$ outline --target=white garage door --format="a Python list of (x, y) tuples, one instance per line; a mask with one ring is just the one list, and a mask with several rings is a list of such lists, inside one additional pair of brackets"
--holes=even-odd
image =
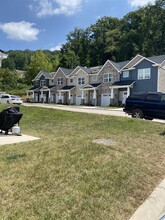
[(76, 99), (76, 105), (80, 105), (81, 103), (81, 94), (79, 97), (77, 94)]
[(110, 99), (111, 95), (109, 94), (102, 94), (101, 97), (101, 106), (109, 106), (110, 104)]

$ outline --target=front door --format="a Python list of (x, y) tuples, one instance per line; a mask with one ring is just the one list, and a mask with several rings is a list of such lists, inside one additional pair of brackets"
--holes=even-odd
[(127, 96), (127, 91), (119, 91), (119, 101), (121, 104), (125, 104), (125, 103)]

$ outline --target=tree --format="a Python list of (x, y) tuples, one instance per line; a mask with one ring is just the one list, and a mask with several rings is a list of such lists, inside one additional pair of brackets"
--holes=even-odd
[(5, 91), (13, 89), (17, 87), (17, 82), (18, 78), (17, 77), (12, 71), (7, 68), (0, 68), (0, 90)]
[(48, 58), (44, 53), (42, 50), (39, 50), (35, 52), (34, 55), (32, 55), (31, 59), (30, 64), (27, 70), (26, 77), (27, 83), (31, 84), (32, 79), (34, 79), (37, 74), (41, 71), (45, 71), (49, 72), (53, 70), (52, 64)]
[(75, 53), (75, 52), (70, 50), (66, 52), (62, 57), (60, 61), (60, 66), (73, 69), (74, 68), (78, 65), (79, 65), (79, 58)]

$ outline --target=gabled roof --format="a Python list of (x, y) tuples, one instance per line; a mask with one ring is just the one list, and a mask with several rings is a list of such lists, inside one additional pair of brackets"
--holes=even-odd
[(158, 64), (160, 64), (165, 61), (165, 55), (158, 55), (160, 56), (156, 56), (148, 57), (148, 59)]
[(73, 76), (80, 70), (81, 70), (87, 74), (90, 74), (91, 71), (90, 68), (79, 66), (77, 66), (71, 73), (69, 76)]
[(107, 64), (108, 63), (109, 63), (119, 72), (120, 72), (118, 64), (110, 60), (107, 60), (98, 73), (98, 75)]
[(39, 79), (42, 75), (45, 76), (46, 79), (52, 79), (55, 73), (56, 72), (47, 73), (49, 72), (40, 71), (37, 75), (33, 80), (34, 81)]
[(66, 76), (70, 75), (73, 70), (74, 69), (69, 69), (61, 67), (58, 68), (62, 70), (62, 71)]
[(144, 59), (149, 61), (155, 64), (160, 64), (164, 62), (165, 60), (165, 55), (154, 56), (150, 57), (146, 57), (139, 55), (137, 55), (137, 56), (132, 59), (133, 60), (127, 61), (126, 66), (125, 64), (122, 68), (122, 70), (131, 68), (135, 66), (143, 60), (144, 60)]
[(143, 59), (143, 56), (139, 55), (136, 56), (131, 60), (127, 63), (126, 62), (126, 66), (125, 64), (122, 69), (127, 69), (131, 68), (138, 62)]

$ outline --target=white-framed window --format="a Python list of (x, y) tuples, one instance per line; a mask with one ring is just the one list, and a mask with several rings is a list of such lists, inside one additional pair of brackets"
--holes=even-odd
[(85, 83), (85, 77), (79, 77), (78, 80), (78, 85), (84, 85)]
[(138, 72), (138, 80), (149, 79), (150, 79), (151, 75), (151, 69), (149, 68), (145, 68), (143, 69), (139, 69)]
[(63, 78), (61, 77), (60, 76), (57, 80), (57, 85), (62, 85), (63, 83)]
[(113, 80), (113, 74), (107, 73), (105, 73), (103, 78), (103, 82), (112, 82)]
[(123, 74), (123, 78), (128, 78), (129, 76), (129, 71), (124, 71)]
[(73, 83), (73, 79), (70, 79), (70, 83)]
[(46, 81), (45, 80), (41, 80), (40, 83), (41, 88), (42, 87), (46, 85)]
[(92, 81), (97, 81), (97, 77), (98, 79), (97, 75), (93, 75), (92, 77)]

